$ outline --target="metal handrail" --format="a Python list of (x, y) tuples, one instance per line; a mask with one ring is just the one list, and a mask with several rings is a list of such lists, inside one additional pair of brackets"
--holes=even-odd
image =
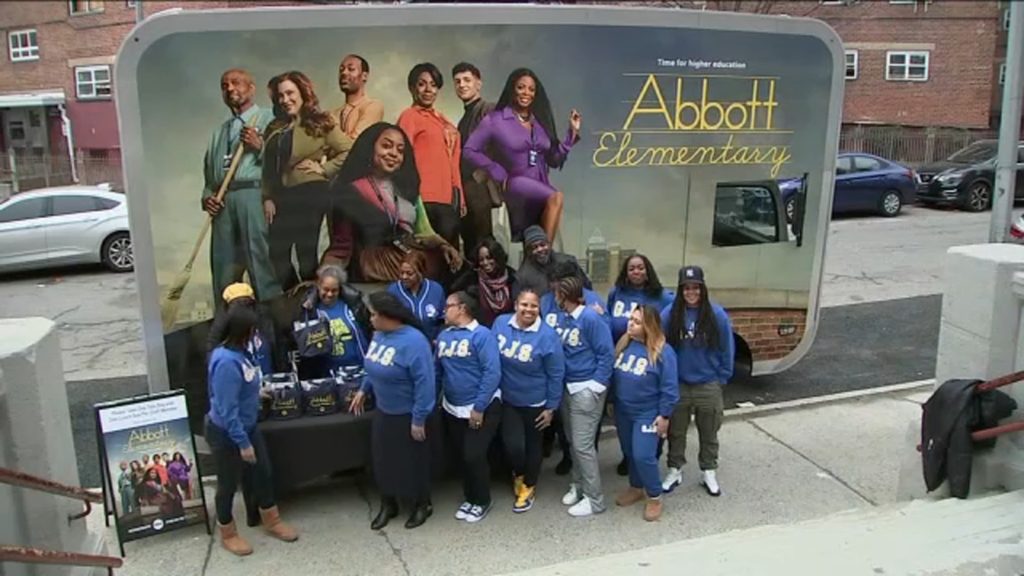
[[(33, 564), (63, 565), (93, 567), (104, 567), (108, 569), (108, 574), (113, 574), (113, 569), (123, 566), (123, 560), (117, 557), (7, 545), (0, 545), (0, 562), (13, 562)], [(82, 519), (91, 513), (93, 503), (103, 503), (104, 497), (102, 493), (78, 487), (70, 486), (15, 470), (0, 467), (0, 483), (78, 500), (84, 502), (84, 509), (81, 513), (68, 515), (68, 523)]]

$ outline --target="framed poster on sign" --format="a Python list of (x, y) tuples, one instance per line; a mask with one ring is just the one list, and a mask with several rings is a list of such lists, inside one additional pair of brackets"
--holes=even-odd
[(203, 523), (211, 534), (194, 439), (190, 429), (185, 395), (182, 390), (164, 394), (149, 395), (95, 405), (100, 464), (105, 478), (104, 489), (114, 518), (122, 553), (124, 543), (192, 525)]

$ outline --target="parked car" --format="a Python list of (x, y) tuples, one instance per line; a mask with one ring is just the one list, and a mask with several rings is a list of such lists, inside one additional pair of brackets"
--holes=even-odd
[(1010, 234), (1012, 241), (1024, 244), (1024, 213), (1021, 213), (1014, 221), (1010, 230)]
[[(905, 205), (915, 203), (917, 188), (917, 178), (914, 170), (895, 162), (872, 154), (847, 152), (838, 154), (832, 214), (863, 212), (874, 212), (887, 217), (897, 216)], [(800, 188), (801, 178), (794, 178), (779, 182), (785, 204), (787, 220), (792, 221), (796, 195)]]
[(134, 254), (130, 235), (125, 195), (105, 187), (91, 186), (69, 186), (43, 189), (16, 194), (0, 204), (0, 271), (12, 271), (75, 264), (101, 263), (114, 272), (128, 272), (134, 269)]
[[(945, 160), (922, 167), (918, 170), (921, 183), (918, 193), (918, 199), (922, 204), (943, 205), (954, 205), (962, 209), (973, 212), (980, 212), (991, 208), (993, 186), (995, 181), (996, 160), (998, 145), (997, 140), (982, 140), (973, 143), (955, 153)], [(1015, 199), (1024, 199), (1024, 171), (1017, 171)], [(1024, 142), (1018, 145), (1018, 162), (1024, 161)]]

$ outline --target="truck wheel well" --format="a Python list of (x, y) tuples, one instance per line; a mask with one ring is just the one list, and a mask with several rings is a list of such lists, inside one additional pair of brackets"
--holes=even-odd
[(742, 378), (746, 379), (751, 377), (752, 371), (752, 353), (746, 341), (738, 334), (734, 332), (733, 336), (735, 347), (735, 366), (733, 379)]

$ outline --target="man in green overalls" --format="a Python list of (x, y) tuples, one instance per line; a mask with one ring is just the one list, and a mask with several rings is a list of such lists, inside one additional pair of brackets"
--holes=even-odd
[[(268, 227), (263, 213), (261, 193), (262, 154), (263, 141), (261, 135), (273, 118), (272, 112), (259, 108), (253, 101), (256, 88), (250, 73), (241, 69), (230, 69), (222, 75), (220, 84), (223, 100), (232, 115), (213, 131), (204, 160), (204, 185), (201, 208), (213, 216), (210, 257), (214, 302), (221, 303), (220, 295), (228, 285), (241, 281), (247, 271), (258, 301), (267, 301), (281, 294), (281, 289), (270, 262), (268, 243)], [(216, 195), (227, 174), (234, 153), (240, 142), (244, 152), (222, 200), (217, 200)]]

